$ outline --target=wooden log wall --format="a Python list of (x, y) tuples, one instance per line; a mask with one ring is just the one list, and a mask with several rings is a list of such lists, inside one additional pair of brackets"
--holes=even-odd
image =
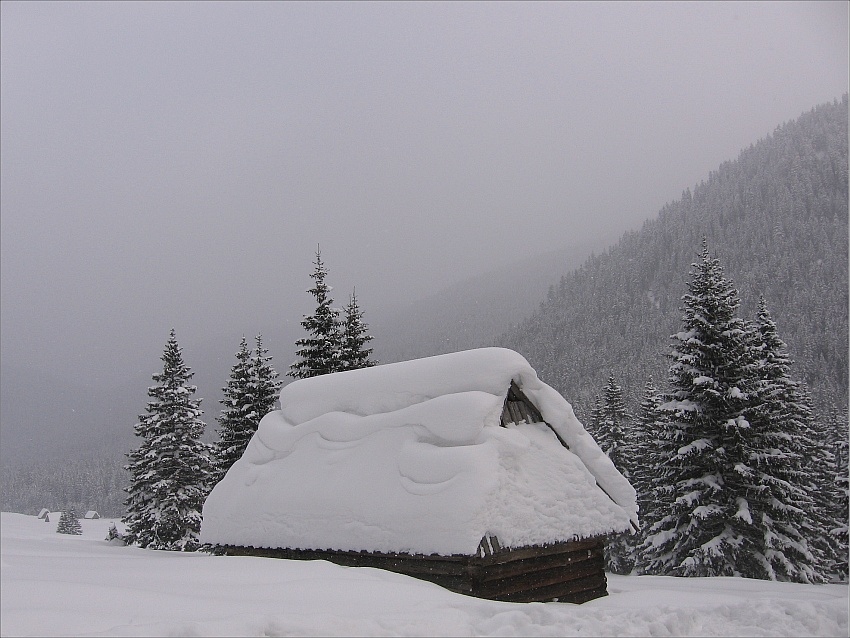
[(486, 537), (481, 541), (492, 552), (473, 556), (459, 555), (444, 556), (438, 555), (390, 554), (371, 552), (256, 548), (233, 546), (219, 546), (218, 551), (228, 555), (245, 555), (300, 560), (325, 560), (345, 566), (378, 568), (415, 577), (435, 583), (455, 592), (490, 599), (517, 602), (531, 602), (554, 601), (580, 603), (607, 595), (607, 582), (604, 571), (603, 539), (599, 538), (515, 549), (500, 548), (495, 537)]

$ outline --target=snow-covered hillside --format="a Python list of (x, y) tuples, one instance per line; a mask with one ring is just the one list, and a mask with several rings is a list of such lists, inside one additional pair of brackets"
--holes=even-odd
[(0, 633), (4, 636), (104, 635), (109, 636), (182, 635), (209, 636), (342, 635), (382, 636), (403, 635), (687, 636), (848, 636), (848, 587), (841, 585), (804, 585), (731, 578), (609, 577), (609, 596), (580, 605), (560, 603), (504, 603), (459, 596), (430, 583), (374, 569), (340, 567), (323, 561), (305, 562), (247, 557), (215, 557), (200, 553), (159, 552), (105, 542), (111, 519), (81, 520), (83, 536), (56, 534), (55, 525), (24, 514), (4, 513), (0, 519), (0, 587)]

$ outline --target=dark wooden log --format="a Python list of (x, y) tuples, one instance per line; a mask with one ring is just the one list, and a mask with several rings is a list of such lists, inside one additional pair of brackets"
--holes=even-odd
[(525, 410), (531, 419), (527, 422), (543, 422), (542, 415), (535, 405), (526, 396), (512, 379), (507, 397), (511, 401), (515, 401), (522, 404)]
[(485, 566), (478, 566), (472, 565), (471, 568), (476, 568), (473, 573), (482, 581), (486, 581), (505, 578), (534, 571), (553, 569), (570, 570), (583, 563), (592, 563), (604, 558), (604, 551), (600, 548), (595, 550), (564, 553), (529, 558), (503, 563), (498, 563)]
[(493, 546), (494, 553), (499, 553), (502, 549), (499, 542), (497, 537), (495, 536), (491, 536), (493, 537), (490, 537), (492, 548)]
[(515, 574), (508, 577), (485, 580), (475, 583), (475, 591), (480, 592), (482, 596), (491, 597), (499, 595), (516, 593), (522, 591), (529, 591), (556, 584), (583, 580), (588, 577), (604, 575), (604, 562), (600, 560), (594, 560), (569, 568), (558, 567), (547, 569), (541, 569)]
[(536, 582), (541, 586), (558, 582), (566, 582), (583, 578), (597, 574), (605, 574), (605, 562), (604, 557), (595, 557), (576, 564), (563, 565), (553, 564), (540, 564), (523, 571), (514, 571), (509, 574), (501, 575), (492, 573), (488, 570), (474, 574), (476, 586), (480, 587), (483, 591), (499, 590), (504, 591), (513, 591), (521, 588), (534, 589)]
[(519, 548), (504, 548), (499, 552), (491, 556), (482, 558), (478, 557), (482, 564), (494, 564), (518, 560), (540, 556), (583, 550), (590, 550), (603, 547), (603, 540), (600, 538), (578, 540), (555, 543), (549, 545), (535, 546)]

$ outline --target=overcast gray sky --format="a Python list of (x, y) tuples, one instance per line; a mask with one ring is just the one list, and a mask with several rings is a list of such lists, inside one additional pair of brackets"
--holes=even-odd
[[(2, 132), (2, 358), (4, 367), (24, 364), (88, 382), (116, 383), (131, 372), (155, 373), (171, 326), (192, 365), (192, 349), (215, 339), (232, 356), (241, 337), (299, 321), (312, 307), (307, 293), (316, 245), (320, 244), (339, 306), (355, 285), (368, 321), (398, 305), (503, 264), (579, 241), (619, 238), (747, 146), (819, 103), (839, 99), (848, 88), (848, 4), (844, 2), (616, 2), (136, 3), (3, 2), (2, 11)], [(268, 343), (273, 354), (287, 352), (291, 344)], [(223, 384), (233, 360), (217, 371)]]

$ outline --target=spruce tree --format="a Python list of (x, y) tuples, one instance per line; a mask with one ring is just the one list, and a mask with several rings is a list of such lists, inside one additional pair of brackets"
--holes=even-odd
[(373, 338), (368, 332), (368, 327), (363, 321), (363, 312), (359, 307), (356, 296), (356, 291), (353, 291), (348, 304), (344, 309), (345, 315), (342, 326), (341, 339), (340, 370), (352, 370), (377, 365), (374, 361), (370, 360), (372, 349), (365, 347)]
[(268, 355), (268, 349), (263, 347), (262, 336), (258, 334), (255, 340), (255, 349), (252, 359), (252, 363), (254, 379), (256, 385), (254, 393), (255, 411), (258, 417), (257, 424), (267, 414), (272, 411), (279, 394), (282, 383), (277, 372), (271, 364), (272, 357)]
[(812, 406), (811, 396), (807, 384), (800, 384), (800, 404), (806, 415), (806, 449), (802, 452), (808, 479), (806, 488), (815, 503), (805, 515), (803, 530), (808, 542), (808, 547), (815, 555), (820, 573), (825, 576), (836, 574), (836, 565), (843, 557), (837, 553), (838, 547), (831, 532), (838, 524), (836, 509), (842, 499), (835, 483), (837, 462), (834, 440), (831, 436), (831, 425), (834, 414), (816, 414)]
[[(599, 419), (600, 435), (602, 449), (611, 460), (618, 471), (628, 479), (630, 478), (630, 469), (627, 465), (627, 460), (625, 435), (628, 417), (622, 395), (622, 390), (611, 373), (604, 389), (604, 398)], [(616, 574), (629, 574), (634, 566), (632, 541), (633, 537), (632, 532), (623, 532), (611, 536), (606, 543), (605, 548), (606, 570)]]
[(105, 540), (110, 542), (114, 540), (123, 542), (124, 540), (123, 535), (119, 533), (115, 523), (111, 522), (109, 526)]
[[(810, 409), (803, 403), (799, 385), (790, 376), (790, 358), (767, 309), (765, 299), (761, 295), (755, 320), (749, 327), (748, 355), (751, 365), (752, 382), (749, 388), (749, 406), (746, 412), (749, 427), (745, 432), (746, 470), (735, 473), (740, 514), (731, 520), (744, 540), (737, 566), (738, 570), (750, 577), (811, 583), (823, 581), (818, 572), (818, 562), (808, 545), (817, 526), (811, 521), (816, 506), (812, 496), (815, 486), (805, 466), (812, 444), (807, 435), (810, 429)], [(743, 517), (745, 525), (737, 524)]]
[(211, 447), (200, 440), (206, 425), (201, 419), (200, 399), (192, 398), (197, 388), (189, 383), (193, 374), (183, 361), (173, 328), (162, 356), (163, 370), (151, 376), (156, 384), (148, 389), (147, 413), (139, 418), (134, 431), (142, 440), (138, 449), (127, 455), (130, 461), (126, 468), (131, 476), (124, 519), (127, 542), (154, 549), (193, 551), (198, 548), (202, 506), (209, 489), (211, 474)]
[(614, 377), (611, 373), (604, 389), (602, 411), (600, 418), (600, 425), (601, 439), (604, 443), (603, 450), (609, 457), (620, 472), (628, 475), (624, 454), (625, 435), (628, 418), (620, 386), (616, 382)]
[(309, 335), (296, 341), (296, 354), (300, 359), (290, 365), (288, 375), (296, 379), (308, 378), (340, 371), (340, 326), (339, 311), (332, 306), (333, 300), (330, 295), (332, 288), (325, 283), (327, 272), (321, 259), (320, 249), (317, 247), (315, 266), (314, 272), (310, 275), (316, 284), (307, 291), (315, 297), (317, 305), (314, 314), (304, 317), (301, 324)]
[(607, 448), (608, 444), (602, 437), (603, 434), (601, 424), (603, 416), (603, 405), (601, 397), (597, 394), (594, 398), (593, 409), (592, 407), (589, 420), (586, 425), (586, 429), (591, 436), (596, 442), (603, 451)]
[[(659, 409), (661, 402), (659, 393), (651, 376), (645, 383), (644, 392), (633, 427), (628, 437), (627, 449), (630, 462), (630, 482), (636, 491), (639, 510), (640, 529), (635, 540), (635, 547), (639, 546), (645, 538), (648, 531), (659, 515), (659, 507), (654, 497), (653, 480), (660, 461), (657, 457), (657, 434), (663, 427), (663, 414)], [(638, 553), (635, 551), (638, 570), (642, 571)]]
[(238, 361), (233, 365), (227, 386), (223, 390), (224, 398), (219, 401), (224, 406), (217, 420), (219, 424), (213, 475), (210, 482), (213, 486), (220, 481), (236, 460), (241, 457), (259, 421), (254, 410), (254, 396), (256, 388), (255, 371), (246, 339), (243, 335), (236, 357)]
[(682, 330), (673, 336), (669, 384), (671, 388), (660, 408), (668, 415), (659, 442), (664, 462), (659, 468), (656, 496), (666, 511), (653, 526), (641, 548), (643, 570), (653, 573), (687, 576), (723, 576), (741, 575), (737, 567), (743, 538), (736, 522), (746, 523), (747, 514), (738, 493), (731, 487), (740, 481), (739, 471), (748, 471), (742, 441), (749, 427), (744, 414), (747, 404), (746, 325), (735, 314), (739, 304), (737, 289), (724, 276), (718, 259), (711, 258), (704, 239), (699, 262), (692, 265), (691, 280), (684, 296)]
[(74, 509), (66, 509), (62, 511), (57, 528), (57, 533), (76, 535), (82, 535), (82, 530), (81, 525), (75, 513)]
[(848, 460), (847, 411), (846, 406), (835, 422), (835, 470), (833, 483), (837, 504), (834, 517), (835, 523), (829, 531), (835, 550), (835, 559), (830, 571), (838, 581), (847, 582), (848, 578), (848, 516), (850, 516), (850, 481)]

